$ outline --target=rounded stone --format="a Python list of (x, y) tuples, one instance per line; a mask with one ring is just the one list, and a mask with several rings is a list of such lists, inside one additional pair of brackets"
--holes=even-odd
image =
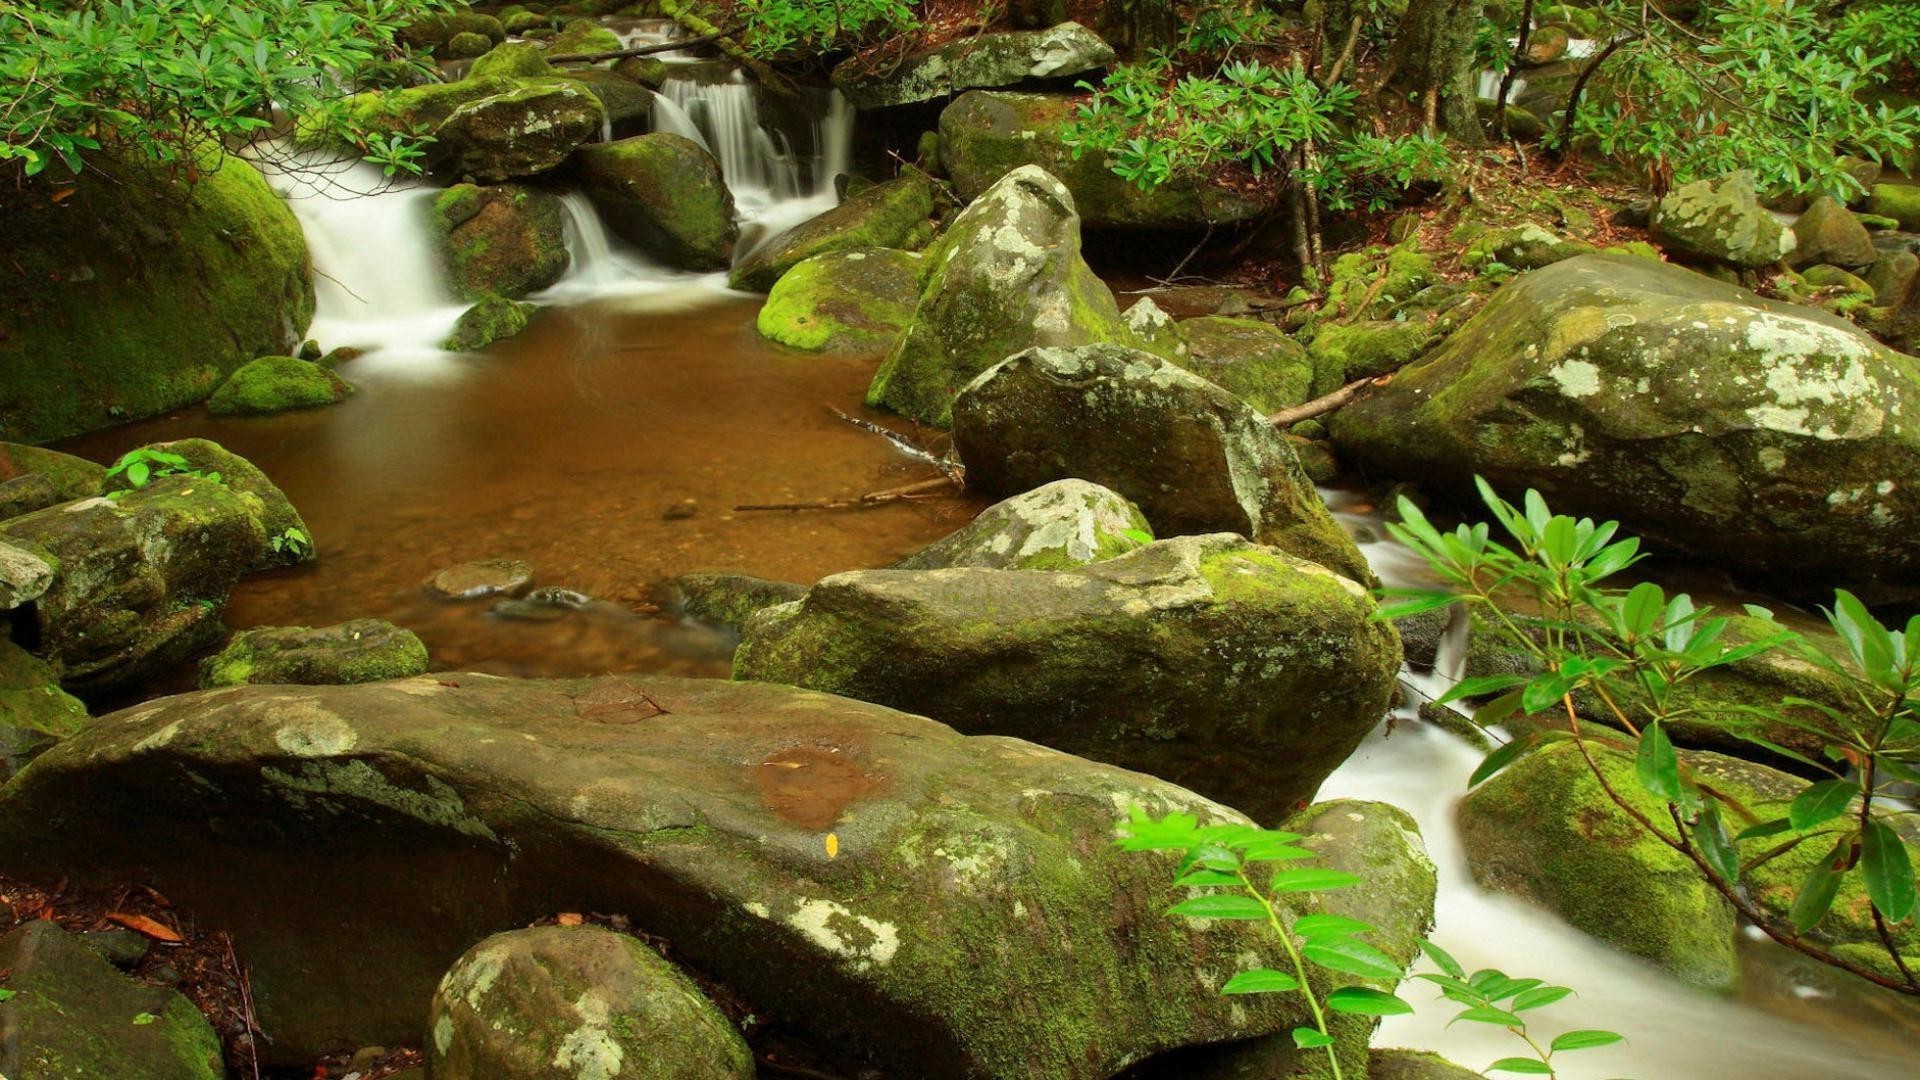
[(469, 599), (499, 594), (517, 594), (526, 588), (532, 581), (532, 567), (524, 561), (496, 559), (464, 563), (442, 570), (429, 580), (428, 589), (444, 597), (454, 599)]

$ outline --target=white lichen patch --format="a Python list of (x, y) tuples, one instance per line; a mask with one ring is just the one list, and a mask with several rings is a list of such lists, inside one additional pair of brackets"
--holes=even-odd
[(131, 748), (134, 753), (142, 753), (167, 747), (177, 735), (182, 725), (183, 720), (175, 720), (153, 732), (135, 743)]
[(609, 1028), (610, 1010), (603, 998), (589, 990), (573, 1003), (575, 1010), (585, 1022), (563, 1037), (552, 1060), (554, 1066), (577, 1080), (615, 1080), (621, 1073), (625, 1052)]
[(1594, 363), (1583, 360), (1571, 359), (1562, 361), (1548, 370), (1548, 377), (1554, 381), (1564, 396), (1578, 399), (1596, 394), (1601, 390), (1600, 370)]
[(820, 949), (848, 961), (855, 970), (864, 971), (876, 964), (884, 966), (892, 960), (899, 948), (899, 935), (896, 925), (857, 914), (834, 900), (803, 900), (783, 921)]
[(304, 763), (296, 773), (265, 766), (260, 772), (268, 782), (295, 792), (338, 797), (370, 803), (431, 825), (449, 828), (466, 835), (497, 841), (498, 837), (486, 823), (468, 813), (457, 791), (432, 775), (424, 778), (426, 791), (415, 790), (397, 785), (364, 760), (343, 761), (321, 761)]
[(284, 752), (298, 757), (321, 758), (338, 756), (352, 751), (358, 743), (358, 734), (344, 718), (311, 700), (299, 699), (275, 705), (274, 716), (287, 722), (274, 731), (275, 744)]

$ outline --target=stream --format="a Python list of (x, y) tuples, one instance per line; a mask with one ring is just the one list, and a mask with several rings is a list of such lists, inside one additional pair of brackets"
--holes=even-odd
[[(464, 307), (442, 286), (423, 223), (432, 188), (388, 185), (366, 165), (323, 176), (275, 176), (304, 226), (317, 273), (318, 313), (311, 334), (324, 345), (367, 349), (340, 370), (359, 392), (342, 406), (255, 419), (214, 419), (197, 410), (88, 435), (60, 448), (101, 461), (162, 438), (209, 437), (260, 465), (303, 512), (322, 555), (316, 566), (249, 577), (236, 588), (226, 619), (232, 626), (323, 625), (360, 617), (387, 618), (420, 634), (439, 669), (544, 677), (628, 671), (726, 677), (733, 643), (726, 635), (655, 612), (660, 583), (679, 573), (724, 569), (795, 582), (892, 562), (963, 525), (981, 504), (953, 497), (834, 514), (736, 511), (736, 505), (843, 497), (921, 479), (926, 470), (831, 413), (829, 406), (900, 426), (859, 406), (876, 358), (804, 356), (761, 341), (752, 326), (759, 299), (725, 289), (724, 277), (667, 270), (607, 234), (584, 198), (568, 195), (570, 266), (526, 331), (479, 354), (447, 354), (436, 347)], [(1479, 752), (1405, 713), (1383, 728), (1325, 784), (1321, 796), (1384, 799), (1415, 815), (1441, 875), (1435, 941), (1466, 963), (1573, 986), (1580, 996), (1539, 1016), (1548, 1036), (1568, 1027), (1613, 1028), (1629, 1041), (1560, 1060), (1564, 1079), (1912, 1077), (1920, 1009), (1821, 969), (1766, 941), (1745, 942), (1743, 991), (1735, 998), (1695, 991), (1570, 929), (1547, 913), (1473, 885), (1453, 817)], [(715, 152), (739, 204), (742, 252), (834, 204), (833, 178), (850, 164), (854, 115), (834, 93), (797, 129), (762, 118), (753, 86), (668, 54), (674, 73), (655, 105), (654, 126), (698, 138)], [(597, 603), (549, 622), (521, 622), (427, 596), (423, 580), (456, 562), (518, 558), (534, 565), (537, 584), (575, 588)], [(1429, 1048), (1473, 1068), (1521, 1049), (1502, 1029), (1446, 1022), (1455, 1011), (1426, 984), (1410, 981), (1401, 992), (1419, 1011), (1385, 1021), (1375, 1045)], [(1381, 539), (1363, 545), (1383, 579), (1404, 583), (1415, 571), (1406, 552)], [(1336, 501), (1335, 509), (1356, 533), (1379, 535), (1378, 514)], [(1433, 676), (1408, 672), (1407, 680), (1431, 690)]]

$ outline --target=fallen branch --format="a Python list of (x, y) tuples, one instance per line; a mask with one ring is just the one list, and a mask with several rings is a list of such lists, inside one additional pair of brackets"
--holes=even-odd
[(947, 488), (959, 489), (959, 484), (948, 476), (941, 476), (898, 487), (868, 493), (852, 498), (818, 500), (813, 502), (738, 505), (733, 508), (736, 512), (864, 509), (929, 495)]
[(595, 53), (558, 55), (544, 58), (549, 63), (601, 62), (605, 60), (638, 57), (690, 48), (713, 43), (738, 31), (737, 27), (730, 30), (720, 30), (695, 37)]
[(856, 427), (880, 436), (907, 456), (936, 468), (950, 481), (957, 486), (964, 486), (964, 470), (960, 465), (946, 458), (937, 456), (914, 442), (906, 436), (873, 422), (851, 415), (836, 407), (829, 405), (829, 409), (839, 418)]
[(798, 87), (790, 80), (750, 53), (727, 33), (704, 18), (683, 8), (679, 0), (661, 0), (661, 12), (695, 35), (708, 38), (718, 49), (750, 71), (768, 89), (787, 97), (798, 97)]
[(1271, 414), (1268, 419), (1275, 427), (1286, 427), (1303, 420), (1314, 418), (1339, 408), (1350, 402), (1370, 388), (1387, 384), (1392, 379), (1391, 374), (1359, 380), (1313, 400)]

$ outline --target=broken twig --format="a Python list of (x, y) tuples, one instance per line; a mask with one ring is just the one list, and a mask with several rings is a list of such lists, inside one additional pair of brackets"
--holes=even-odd
[(904, 435), (873, 422), (851, 415), (836, 407), (827, 406), (836, 416), (858, 428), (880, 436), (909, 457), (938, 469), (947, 479), (957, 486), (963, 486), (964, 468), (957, 463), (946, 458), (935, 455)]
[(736, 512), (759, 511), (785, 511), (859, 509), (871, 508), (895, 502), (928, 496), (947, 488), (958, 488), (960, 484), (945, 475), (902, 486), (868, 493), (852, 498), (818, 500), (813, 502), (738, 505), (733, 508)]
[(1339, 408), (1350, 402), (1370, 388), (1387, 384), (1392, 378), (1391, 374), (1359, 380), (1346, 385), (1332, 392), (1302, 404), (1278, 411), (1269, 416), (1269, 421), (1277, 427), (1285, 427), (1304, 420), (1314, 418)]

